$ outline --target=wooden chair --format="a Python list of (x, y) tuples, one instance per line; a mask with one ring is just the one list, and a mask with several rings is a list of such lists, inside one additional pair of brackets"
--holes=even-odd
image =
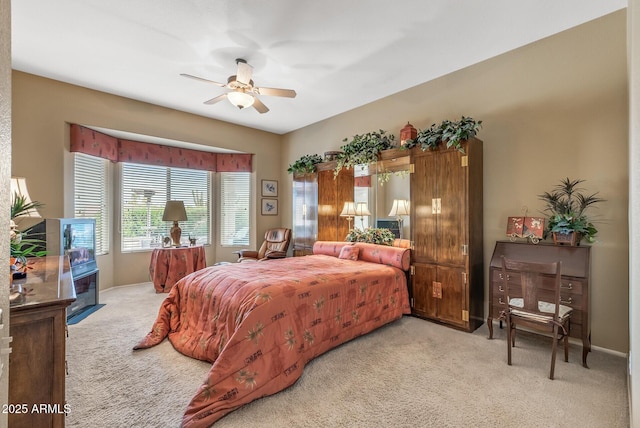
[(552, 354), (549, 379), (554, 379), (555, 360), (558, 341), (563, 340), (564, 346), (565, 362), (568, 362), (568, 340), (569, 324), (572, 308), (561, 304), (560, 294), (561, 278), (561, 261), (549, 263), (534, 263), (508, 259), (502, 256), (502, 273), (504, 300), (508, 307), (502, 314), (506, 321), (507, 333), (508, 365), (512, 364), (511, 353), (515, 343), (516, 326), (522, 326), (531, 329), (552, 333)]
[(274, 229), (269, 229), (265, 232), (264, 239), (265, 239), (259, 250), (242, 250), (234, 252), (239, 256), (238, 262), (255, 261), (259, 261), (271, 259), (285, 258), (291, 239), (291, 229), (285, 228), (276, 228)]

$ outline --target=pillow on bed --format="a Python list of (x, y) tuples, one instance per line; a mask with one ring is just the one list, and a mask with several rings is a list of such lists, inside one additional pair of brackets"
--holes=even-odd
[(410, 266), (410, 249), (387, 246), (368, 243), (357, 242), (354, 246), (359, 248), (359, 260), (364, 261), (394, 266), (403, 270), (408, 270)]
[(313, 255), (318, 254), (331, 256), (338, 257), (342, 248), (346, 246), (351, 246), (354, 244), (352, 242), (338, 241), (316, 241), (313, 246)]
[(344, 246), (341, 250), (338, 258), (341, 259), (346, 259), (354, 261), (357, 261), (358, 259), (359, 252), (359, 248), (354, 246)]

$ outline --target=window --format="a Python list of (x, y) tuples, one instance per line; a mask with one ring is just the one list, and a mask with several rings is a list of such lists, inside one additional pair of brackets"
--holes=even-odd
[(240, 246), (249, 245), (249, 241), (250, 221), (249, 217), (250, 201), (250, 173), (244, 172), (229, 172), (225, 173), (220, 173), (221, 189), (221, 210), (220, 233), (221, 239), (220, 244), (223, 246)]
[(163, 237), (168, 237), (172, 222), (161, 221), (166, 201), (171, 200), (183, 200), (188, 220), (179, 223), (182, 230), (182, 241), (186, 242), (189, 237), (196, 238), (198, 244), (210, 244), (210, 193), (211, 173), (206, 171), (127, 163), (121, 163), (121, 250), (127, 252), (162, 246)]
[(74, 153), (74, 218), (91, 218), (96, 220), (96, 255), (109, 254), (110, 230), (108, 196), (110, 192), (110, 166), (108, 160), (80, 153)]

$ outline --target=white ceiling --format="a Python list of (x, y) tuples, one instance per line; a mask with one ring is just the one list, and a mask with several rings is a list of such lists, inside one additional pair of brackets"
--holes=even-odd
[[(626, 7), (627, 0), (360, 0), (272, 0), (268, 1), (254, 0), (13, 0), (12, 5), (12, 67), (17, 70), (211, 118), (281, 134), (341, 113)], [(254, 67), (253, 78), (257, 86), (294, 89), (298, 95), (294, 99), (260, 96), (271, 111), (262, 115), (252, 108), (239, 110), (226, 101), (213, 105), (203, 105), (205, 101), (226, 91), (220, 87), (179, 76), (186, 73), (221, 82), (236, 71), (235, 58), (243, 58)]]

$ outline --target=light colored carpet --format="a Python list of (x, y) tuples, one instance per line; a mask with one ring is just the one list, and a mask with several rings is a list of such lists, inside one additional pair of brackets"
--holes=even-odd
[[(310, 363), (297, 383), (285, 391), (253, 402), (231, 413), (216, 423), (214, 428), (257, 427), (506, 427), (629, 427), (629, 416), (626, 377), (626, 359), (595, 350), (588, 357), (589, 369), (581, 367), (581, 347), (572, 343), (569, 363), (564, 363), (560, 353), (556, 366), (556, 380), (549, 380), (550, 340), (524, 333), (519, 335), (511, 368), (506, 363), (505, 332), (495, 326), (495, 340), (487, 340), (488, 328), (484, 325), (471, 335), (413, 317), (404, 318), (325, 354)], [(107, 289), (99, 297), (107, 305), (78, 324), (69, 326), (67, 396), (71, 409), (66, 427), (179, 427), (184, 409), (209, 370), (210, 364), (192, 359), (177, 352), (168, 341), (150, 349), (133, 352), (132, 348), (150, 329), (165, 294), (156, 294), (151, 283)]]

